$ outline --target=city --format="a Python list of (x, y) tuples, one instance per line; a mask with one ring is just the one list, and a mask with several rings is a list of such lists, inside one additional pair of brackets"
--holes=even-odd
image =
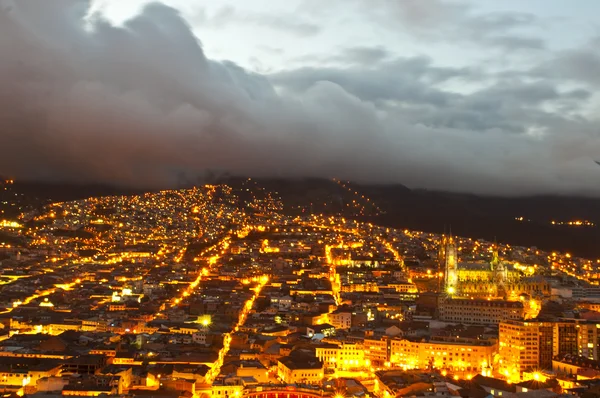
[[(0, 344), (2, 386), (7, 393), (40, 397), (50, 394), (88, 396), (270, 396), (278, 393), (317, 396), (464, 396), (525, 394), (593, 392), (600, 384), (600, 288), (597, 277), (600, 261), (470, 238), (388, 228), (332, 215), (285, 216), (284, 206), (276, 192), (267, 192), (249, 178), (243, 189), (214, 185), (125, 196), (110, 196), (51, 203), (2, 220), (0, 250), (2, 336)], [(356, 206), (357, 213), (365, 212), (371, 201), (363, 196)]]
[(0, 398), (455, 398), (600, 398), (600, 0), (0, 0)]

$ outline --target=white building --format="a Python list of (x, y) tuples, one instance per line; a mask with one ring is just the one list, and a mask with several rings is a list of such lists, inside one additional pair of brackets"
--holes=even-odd
[(349, 312), (337, 312), (337, 311), (327, 315), (328, 323), (335, 327), (337, 329), (349, 329), (351, 326), (352, 314)]

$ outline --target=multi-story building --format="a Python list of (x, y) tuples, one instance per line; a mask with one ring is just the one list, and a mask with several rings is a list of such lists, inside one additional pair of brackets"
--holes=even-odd
[(440, 320), (448, 322), (454, 322), (464, 324), (482, 324), (486, 325), (493, 324), (498, 324), (503, 321), (510, 320), (519, 320), (524, 318), (525, 310), (522, 302), (516, 301), (496, 300), (449, 298), (445, 298), (440, 301), (439, 308), (439, 316)]
[(506, 321), (499, 324), (499, 336), (500, 372), (510, 379), (519, 380), (522, 372), (552, 368), (554, 324), (549, 322), (527, 321)]
[(308, 384), (318, 384), (323, 380), (324, 374), (324, 370), (323, 363), (316, 358), (288, 357), (290, 356), (278, 359), (278, 367), (277, 365), (278, 376), (284, 383), (291, 384), (299, 383)]
[(399, 283), (395, 283), (387, 284), (386, 287), (393, 288), (397, 291), (395, 292), (404, 293), (415, 293), (419, 292), (415, 284), (407, 282), (397, 282)]
[(555, 355), (571, 355), (578, 356), (578, 337), (580, 325), (576, 324), (576, 322), (560, 322), (554, 324), (554, 351)]
[(385, 336), (380, 339), (364, 339), (365, 358), (377, 366), (386, 365), (408, 369), (423, 369), (432, 367), (457, 372), (486, 372), (493, 361), (494, 357), (497, 353), (497, 341), (437, 336), (429, 339), (415, 338), (390, 338)]
[(389, 361), (390, 357), (391, 345), (390, 341), (388, 337), (379, 338), (365, 338), (363, 343), (363, 347), (365, 354), (365, 358), (369, 360), (371, 364), (378, 366), (382, 366)]
[(342, 342), (339, 344), (324, 344), (316, 347), (316, 357), (323, 362), (325, 368), (346, 370), (363, 368), (370, 366), (370, 360), (365, 358), (365, 352), (362, 344)]
[(564, 319), (556, 322), (524, 321), (506, 321), (501, 323), (499, 329), (499, 350), (501, 362), (501, 367), (500, 371), (508, 377), (516, 380), (523, 371), (548, 370), (552, 368), (552, 358), (565, 356), (582, 357), (597, 360), (600, 346), (600, 329), (595, 322), (572, 319)]
[(342, 283), (340, 291), (346, 293), (357, 292), (378, 292), (379, 288), (376, 281), (353, 281), (350, 283), (346, 282)]
[(600, 353), (600, 326), (597, 322), (575, 319), (564, 319), (554, 323), (554, 336), (553, 347), (554, 345), (553, 356), (560, 356), (569, 355), (576, 356), (581, 356), (598, 361)]
[(327, 315), (327, 322), (333, 326), (337, 329), (348, 329), (351, 327), (352, 319), (352, 313), (343, 311), (335, 311)]
[(429, 339), (391, 339), (390, 361), (392, 366), (398, 366), (410, 369), (423, 369), (431, 367), (457, 372), (478, 372), (487, 370), (497, 352), (497, 342), (493, 340), (485, 340), (437, 336)]
[(578, 286), (571, 288), (572, 294), (572, 298), (576, 300), (593, 300), (595, 301), (600, 300), (600, 287), (596, 286)]
[(0, 382), (5, 386), (25, 386), (31, 383), (35, 386), (36, 382), (42, 378), (46, 378), (58, 375), (61, 370), (61, 365), (54, 361), (48, 360), (29, 358), (19, 358), (17, 361), (11, 358), (0, 365)]

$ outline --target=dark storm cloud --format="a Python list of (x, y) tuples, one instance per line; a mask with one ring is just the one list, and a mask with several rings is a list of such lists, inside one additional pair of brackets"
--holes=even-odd
[[(372, 65), (292, 70), (270, 76), (251, 73), (233, 63), (209, 60), (187, 24), (174, 9), (154, 4), (119, 28), (97, 17), (85, 23), (88, 4), (85, 0), (15, 1), (0, 0), (0, 137), (2, 145), (0, 172), (17, 177), (148, 185), (172, 185), (179, 174), (197, 175), (209, 169), (247, 175), (335, 177), (374, 182), (402, 182), (409, 186), (512, 195), (547, 192), (600, 191), (597, 166), (592, 160), (600, 151), (596, 122), (577, 115), (589, 95), (585, 90), (562, 89), (544, 80), (536, 82), (515, 79), (489, 83), (490, 76), (478, 69), (438, 67), (426, 57), (387, 59)], [(451, 91), (443, 86), (469, 81), (481, 85), (471, 93)], [(570, 104), (572, 115), (556, 114), (550, 108)]]

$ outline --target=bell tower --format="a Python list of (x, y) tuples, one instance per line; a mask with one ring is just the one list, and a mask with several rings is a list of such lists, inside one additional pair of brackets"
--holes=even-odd
[(492, 254), (492, 259), (490, 262), (490, 267), (493, 272), (500, 264), (498, 246), (495, 238), (494, 242)]
[(493, 274), (493, 282), (496, 288), (496, 295), (499, 297), (506, 297), (506, 292), (505, 284), (507, 281), (507, 270), (504, 263), (500, 260), (499, 256), (499, 252), (497, 242), (494, 243), (492, 259), (490, 263)]
[(445, 292), (449, 295), (453, 295), (457, 293), (458, 283), (458, 266), (457, 250), (454, 238), (450, 233), (449, 237), (446, 239), (445, 246), (445, 257), (444, 261), (445, 275)]

